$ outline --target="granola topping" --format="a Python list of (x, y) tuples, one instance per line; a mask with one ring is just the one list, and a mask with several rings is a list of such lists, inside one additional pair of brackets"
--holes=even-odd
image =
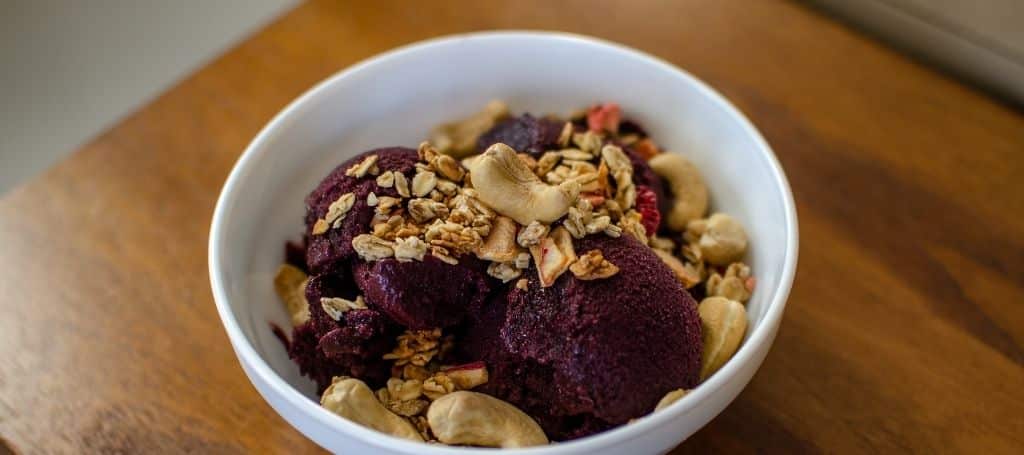
[(428, 195), (436, 187), (437, 181), (436, 175), (434, 172), (426, 171), (420, 171), (414, 177), (412, 183), (412, 194), (416, 197), (421, 198)]
[(535, 221), (521, 229), (517, 237), (517, 241), (520, 246), (527, 248), (539, 244), (544, 237), (549, 233), (549, 226), (543, 224), (537, 221)]
[(420, 238), (413, 236), (396, 238), (393, 250), (395, 258), (400, 262), (408, 262), (413, 260), (422, 261), (427, 251), (427, 244), (423, 242)]
[[(424, 260), (426, 254), (454, 266), (468, 253), (483, 261), (492, 287), (501, 283), (517, 292), (562, 292), (555, 284), (565, 274), (561, 284), (606, 279), (632, 271), (626, 259), (620, 260), (621, 269), (585, 238), (594, 235), (618, 238), (627, 233), (654, 252), (682, 285), (692, 293), (743, 305), (751, 298), (756, 283), (749, 266), (742, 262), (749, 241), (738, 221), (723, 213), (708, 213), (704, 183), (692, 164), (682, 171), (667, 158), (682, 156), (662, 151), (637, 124), (623, 122), (617, 104), (598, 105), (563, 125), (554, 144), (550, 122), (543, 126), (544, 148), (509, 146), (515, 139), (489, 146), (487, 153), (478, 154), (478, 137), (509, 113), (504, 105), (497, 102), (475, 116), (438, 128), (429, 142), (420, 143), (416, 161), (403, 172), (381, 169), (380, 157), (389, 162), (388, 153), (371, 154), (344, 170), (347, 177), (373, 178), (378, 188), (367, 194), (358, 219), (373, 215), (362, 234), (351, 239), (352, 248), (362, 261), (393, 259), (402, 263)], [(439, 329), (407, 330), (394, 340), (393, 349), (381, 358), (390, 362), (391, 378), (370, 397), (426, 442), (438, 443), (427, 415), (432, 402), (446, 396), (440, 405), (493, 379), (482, 362), (446, 367), (456, 339)], [(310, 279), (297, 267), (283, 265), (275, 279), (275, 287), (297, 327), (310, 319), (304, 288)], [(313, 222), (310, 235), (321, 235), (340, 228), (357, 204), (355, 193), (344, 193), (328, 205), (324, 215)], [(329, 318), (344, 323), (348, 311), (369, 309), (362, 294), (352, 300), (340, 297), (319, 297), (319, 304)], [(658, 209), (660, 190), (649, 183), (652, 170), (669, 191), (671, 214)], [(534, 267), (540, 289), (529, 289)], [(312, 241), (335, 241), (341, 231)], [(578, 256), (575, 247), (586, 244), (592, 249)], [(639, 158), (649, 161), (649, 169), (633, 162)], [(353, 322), (372, 312), (350, 314)], [(440, 426), (434, 427), (443, 441), (449, 442)], [(692, 198), (679, 196), (696, 187)], [(525, 117), (527, 132), (535, 120)], [(742, 313), (731, 306), (729, 315)]]
[(438, 354), (439, 350), (441, 333), (441, 329), (433, 329), (431, 330), (408, 330), (398, 337), (398, 341), (397, 345), (393, 351), (383, 356), (383, 360), (395, 360), (395, 366), (401, 366), (410, 364), (423, 367)]
[(392, 173), (394, 177), (394, 188), (402, 198), (409, 198), (411, 194), (408, 181), (404, 174), (396, 171), (393, 171)]
[(348, 176), (359, 178), (363, 177), (374, 167), (378, 160), (378, 156), (374, 154), (366, 157), (361, 162), (354, 165), (347, 169), (345, 173)]
[(318, 219), (315, 224), (312, 231), (313, 235), (317, 235), (322, 234), (332, 227), (336, 228), (340, 227), (341, 222), (354, 205), (355, 199), (355, 194), (350, 192), (342, 195), (336, 200), (330, 204), (324, 218)]
[(368, 261), (374, 261), (394, 256), (393, 243), (370, 234), (361, 234), (352, 239), (352, 244), (353, 248), (360, 257)]
[(601, 250), (594, 249), (579, 257), (577, 261), (572, 264), (569, 269), (576, 277), (582, 280), (592, 280), (608, 278), (618, 273), (619, 268), (604, 258)]
[(367, 307), (363, 296), (357, 296), (355, 300), (350, 300), (338, 297), (321, 297), (320, 302), (321, 306), (331, 319), (338, 321), (347, 311), (362, 309), (366, 309)]

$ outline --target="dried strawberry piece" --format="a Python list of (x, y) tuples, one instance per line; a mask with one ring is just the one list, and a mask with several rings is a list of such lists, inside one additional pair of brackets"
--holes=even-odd
[(641, 223), (644, 227), (648, 235), (654, 234), (661, 221), (661, 214), (658, 208), (658, 202), (656, 194), (650, 187), (642, 185), (637, 185), (636, 211), (642, 215)]
[(595, 132), (608, 131), (614, 133), (618, 131), (621, 120), (621, 110), (618, 104), (614, 103), (607, 103), (590, 107), (587, 112), (587, 125), (589, 130)]
[(604, 204), (606, 198), (603, 192), (597, 191), (599, 192), (588, 192), (580, 193), (580, 198), (588, 200), (593, 208), (597, 208)]

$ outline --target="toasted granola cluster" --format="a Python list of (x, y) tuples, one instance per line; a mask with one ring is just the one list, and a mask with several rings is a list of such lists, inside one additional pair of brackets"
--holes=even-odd
[[(360, 423), (401, 437), (432, 442), (510, 447), (547, 442), (541, 427), (555, 440), (583, 436), (639, 417), (636, 410), (662, 408), (685, 394), (684, 390), (712, 373), (734, 353), (745, 330), (743, 304), (751, 297), (755, 281), (743, 259), (748, 238), (738, 222), (722, 212), (707, 216), (707, 190), (697, 169), (678, 154), (663, 153), (638, 125), (624, 120), (617, 104), (596, 105), (566, 121), (529, 116), (510, 117), (505, 103), (493, 102), (474, 116), (438, 127), (417, 149), (393, 148), (370, 150), (338, 168), (309, 196), (304, 262), (281, 266), (274, 283), (296, 327), (288, 349), (305, 373), (318, 380), (325, 406)], [(651, 381), (641, 404), (617, 405), (630, 378), (619, 378), (613, 390), (592, 390), (599, 382), (576, 386), (566, 382), (580, 379), (534, 363), (575, 345), (558, 346), (580, 334), (576, 311), (585, 311), (593, 324), (603, 320), (620, 327), (634, 316), (605, 307), (587, 310), (586, 292), (614, 292), (635, 281), (645, 287), (621, 301), (641, 312), (649, 336), (668, 338), (667, 327), (680, 330), (680, 337), (650, 351), (675, 360), (676, 377)], [(541, 377), (590, 396), (551, 415), (543, 401), (524, 396), (532, 391), (546, 397)], [(502, 435), (503, 429), (463, 429), (481, 416), (460, 418), (448, 411), (460, 403), (479, 403), (486, 420), (517, 421), (516, 435)], [(468, 330), (466, 338), (508, 349), (524, 337), (553, 338), (542, 351), (497, 352), (486, 346), (456, 346)], [(497, 334), (477, 333), (503, 318), (520, 318)], [(587, 344), (615, 346), (617, 335), (601, 332)], [(701, 348), (696, 306), (690, 294), (699, 300), (704, 352), (696, 357), (690, 352)], [(522, 406), (529, 416), (498, 399), (474, 396), (473, 388)], [(677, 303), (657, 302), (662, 292), (685, 294)], [(576, 374), (606, 363), (587, 360)], [(359, 415), (356, 403), (376, 409)], [(573, 302), (573, 309), (560, 308), (560, 299)], [(466, 434), (482, 435), (477, 439), (460, 439)], [(509, 386), (515, 380), (537, 383)], [(641, 368), (662, 369), (656, 362)], [(625, 278), (641, 269), (642, 277)], [(659, 402), (652, 394), (668, 394)], [(377, 405), (364, 403), (369, 394)]]

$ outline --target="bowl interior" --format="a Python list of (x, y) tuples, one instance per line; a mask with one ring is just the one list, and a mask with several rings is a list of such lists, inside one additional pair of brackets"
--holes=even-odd
[(788, 288), (783, 276), (787, 248), (786, 189), (776, 173), (773, 158), (755, 131), (707, 88), (661, 62), (618, 47), (565, 36), (499, 34), (456, 38), (393, 52), (353, 68), (321, 84), (283, 112), (257, 137), (236, 168), (217, 209), (219, 228), (210, 242), (220, 266), (212, 272), (220, 278), (230, 314), (236, 319), (246, 339), (275, 373), (313, 400), (314, 384), (300, 375), (268, 323), (289, 327), (288, 319), (272, 288), (272, 276), (283, 259), (283, 242), (301, 237), (305, 195), (336, 165), (367, 148), (395, 145), (415, 147), (435, 124), (470, 114), (492, 99), (504, 99), (515, 113), (567, 115), (573, 110), (601, 101), (618, 101), (628, 118), (639, 121), (662, 147), (685, 155), (701, 169), (711, 192), (713, 210), (732, 214), (747, 228), (751, 247), (747, 258), (757, 279), (757, 289), (747, 306), (750, 326), (748, 338), (757, 330), (778, 288)]

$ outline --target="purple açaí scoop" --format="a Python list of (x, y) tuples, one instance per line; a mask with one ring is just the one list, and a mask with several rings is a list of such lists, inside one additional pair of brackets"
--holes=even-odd
[(380, 310), (396, 322), (410, 329), (419, 330), (450, 327), (462, 321), (468, 312), (480, 308), (491, 289), (491, 283), (486, 274), (486, 264), (469, 255), (462, 256), (457, 265), (450, 265), (428, 254), (420, 261), (401, 262), (392, 258), (369, 263), (357, 262), (353, 267), (353, 273), (356, 284), (362, 290), (369, 305)]
[(383, 355), (390, 351), (394, 338), (401, 332), (401, 328), (388, 319), (383, 313), (374, 309), (351, 310), (346, 312), (337, 320), (331, 319), (320, 303), (322, 297), (340, 297), (353, 300), (359, 291), (343, 273), (329, 273), (311, 277), (306, 288), (306, 298), (309, 303), (310, 321), (295, 328), (289, 350), (289, 356), (299, 364), (300, 371), (316, 381), (320, 392), (330, 384), (332, 377), (342, 375), (358, 377), (371, 384), (380, 385), (390, 376), (390, 362), (383, 360)]
[(551, 438), (564, 440), (591, 434), (649, 413), (664, 394), (678, 388), (692, 388), (698, 384), (701, 352), (701, 329), (696, 303), (654, 253), (627, 234), (617, 238), (593, 236), (576, 241), (576, 252), (581, 255), (593, 249), (600, 249), (607, 260), (621, 268), (619, 273), (609, 278), (590, 281), (579, 280), (570, 273), (563, 274), (550, 288), (541, 288), (534, 267), (525, 272), (530, 284), (526, 290), (513, 288), (504, 296), (490, 301), (482, 312), (473, 316), (459, 347), (466, 360), (486, 360), (492, 375), (483, 390), (515, 404), (537, 419)]
[[(346, 170), (373, 154), (378, 156), (377, 166), (381, 172), (396, 171), (403, 173), (410, 182), (415, 173), (415, 164), (419, 158), (415, 149), (402, 147), (390, 147), (371, 150), (358, 155), (336, 167), (306, 198), (306, 232), (308, 243), (306, 254), (306, 263), (313, 274), (336, 270), (355, 256), (351, 243), (354, 237), (369, 232), (374, 209), (367, 204), (367, 195), (372, 191), (379, 197), (383, 196), (398, 197), (395, 187), (384, 188), (377, 185), (374, 176), (369, 175), (359, 178), (346, 175)], [(341, 196), (351, 192), (355, 197), (354, 203), (339, 227), (318, 235), (311, 235), (311, 230), (317, 219), (324, 217), (330, 205)]]
[(477, 142), (477, 152), (482, 153), (489, 147), (496, 143), (504, 143), (518, 152), (534, 154), (538, 156), (547, 150), (557, 148), (557, 142), (565, 123), (543, 118), (536, 118), (529, 114), (524, 114), (517, 117), (511, 117), (499, 122), (488, 131), (481, 135)]

